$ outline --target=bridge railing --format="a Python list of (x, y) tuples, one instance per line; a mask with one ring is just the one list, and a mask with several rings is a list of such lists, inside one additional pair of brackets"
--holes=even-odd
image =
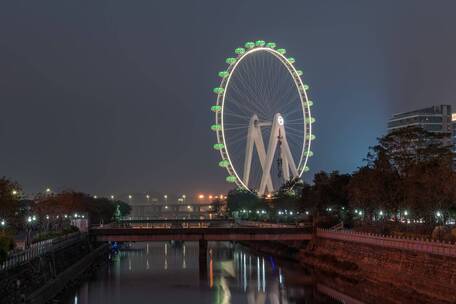
[(80, 240), (84, 236), (79, 232), (69, 234), (55, 238), (34, 243), (27, 249), (16, 252), (11, 252), (7, 257), (5, 261), (0, 264), (0, 272), (11, 269), (27, 262), (35, 258), (43, 255), (51, 251), (55, 251), (70, 245), (75, 242)]
[(452, 244), (444, 241), (431, 240), (425, 239), (418, 239), (402, 237), (388, 236), (368, 233), (364, 233), (344, 230), (342, 231), (337, 231), (326, 229), (317, 229), (317, 237), (344, 241), (391, 248), (421, 252), (438, 255), (456, 257), (456, 244)]
[(305, 223), (288, 224), (280, 223), (274, 223), (257, 221), (237, 220), (236, 219), (236, 224), (237, 224), (241, 226), (253, 227), (272, 228), (287, 228), (306, 227), (311, 226), (311, 224)]

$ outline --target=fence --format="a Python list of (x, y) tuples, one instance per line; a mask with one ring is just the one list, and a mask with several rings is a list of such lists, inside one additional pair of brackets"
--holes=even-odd
[(325, 229), (317, 229), (317, 237), (365, 244), (390, 248), (407, 250), (445, 256), (456, 257), (456, 245), (448, 243), (443, 241), (425, 240), (388, 236), (348, 231), (336, 231)]
[(289, 228), (304, 227), (308, 227), (312, 225), (311, 223), (304, 223), (290, 224), (274, 223), (257, 221), (237, 220), (236, 219), (236, 224), (243, 226), (253, 227), (272, 228)]
[(78, 241), (85, 236), (78, 232), (76, 232), (60, 237), (35, 243), (31, 245), (28, 249), (22, 250), (18, 252), (13, 252), (8, 255), (5, 261), (0, 264), (0, 272), (10, 269), (27, 262), (35, 258), (45, 254), (51, 251), (55, 251), (70, 245)]

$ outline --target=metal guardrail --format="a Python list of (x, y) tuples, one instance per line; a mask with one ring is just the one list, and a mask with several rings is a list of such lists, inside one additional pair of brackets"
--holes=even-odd
[(18, 266), (22, 264), (26, 263), (35, 258), (43, 255), (49, 252), (61, 249), (79, 240), (84, 237), (80, 232), (75, 232), (67, 235), (39, 242), (33, 244), (28, 248), (24, 250), (17, 252), (13, 252), (9, 254), (5, 261), (0, 264), (0, 272), (8, 270)]
[(444, 256), (456, 257), (456, 245), (441, 241), (426, 240), (388, 236), (366, 233), (362, 233), (350, 231), (337, 231), (325, 229), (317, 229), (317, 237), (352, 242), (398, 249), (415, 251)]
[(267, 222), (255, 221), (237, 220), (236, 223), (237, 224), (241, 226), (253, 227), (270, 228), (293, 228), (299, 227), (301, 228), (306, 227), (310, 227), (313, 225), (310, 223), (299, 223), (293, 224), (273, 223)]

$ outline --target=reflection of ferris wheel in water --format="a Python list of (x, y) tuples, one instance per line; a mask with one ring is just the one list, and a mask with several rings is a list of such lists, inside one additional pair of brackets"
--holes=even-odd
[(215, 124), (211, 127), (217, 134), (217, 142), (213, 147), (220, 151), (222, 159), (218, 166), (225, 167), (230, 175), (225, 179), (241, 188), (256, 191), (259, 195), (275, 191), (288, 180), (300, 178), (304, 172), (308, 171), (307, 162), (312, 153), (310, 149), (311, 141), (315, 138), (312, 132), (312, 124), (315, 120), (311, 117), (310, 108), (312, 104), (307, 95), (308, 86), (301, 81), (302, 72), (294, 67), (294, 58), (286, 56), (286, 49), (276, 48), (276, 43), (259, 40), (245, 43), (245, 48), (236, 48), (237, 57), (226, 58), (227, 69), (218, 73), (222, 80), (219, 87), (213, 89), (217, 96), (217, 104), (211, 107), (215, 115)]

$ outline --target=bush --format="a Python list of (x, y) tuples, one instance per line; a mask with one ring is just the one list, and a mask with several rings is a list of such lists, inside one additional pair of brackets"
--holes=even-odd
[(33, 242), (34, 243), (59, 237), (75, 232), (79, 231), (79, 229), (77, 227), (73, 226), (69, 226), (60, 231), (51, 231), (38, 234), (34, 239)]
[(8, 254), (9, 251), (13, 250), (15, 245), (14, 242), (13, 238), (12, 238), (8, 236), (0, 236), (0, 262), (3, 262), (6, 258)]

